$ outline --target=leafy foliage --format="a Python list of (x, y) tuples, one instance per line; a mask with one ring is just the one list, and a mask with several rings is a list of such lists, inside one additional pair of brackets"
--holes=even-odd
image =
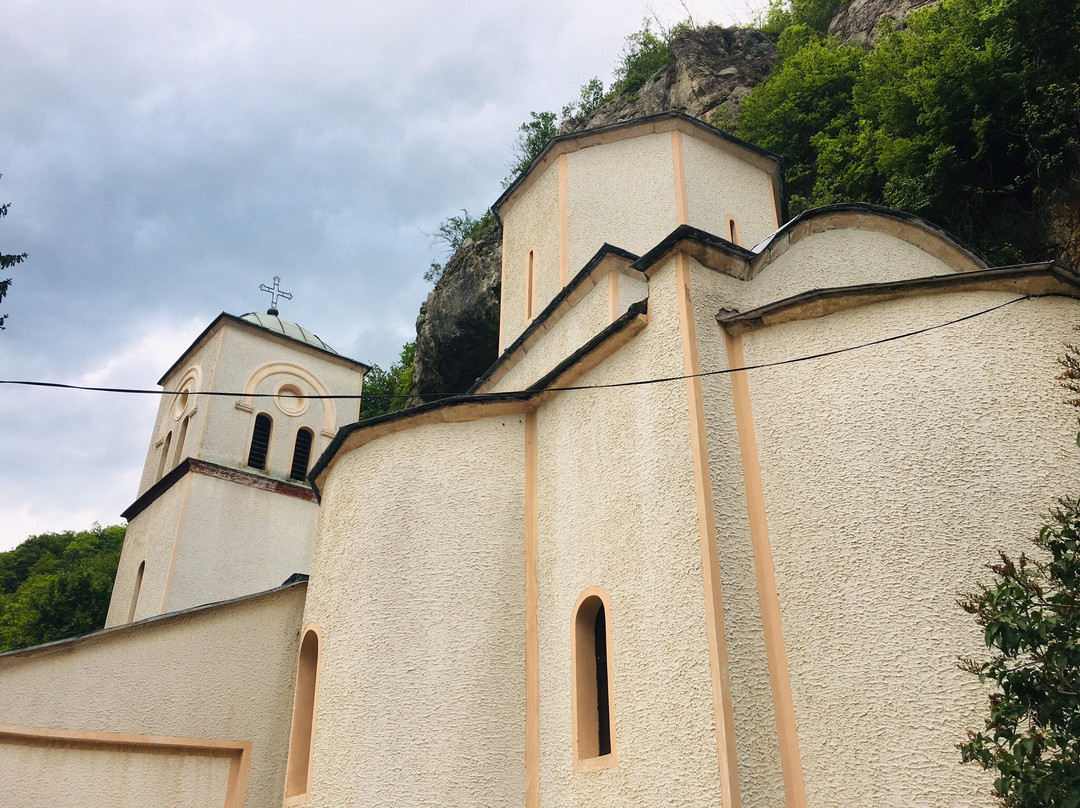
[(561, 116), (564, 122), (569, 120), (584, 121), (610, 97), (605, 92), (603, 82), (594, 76), (590, 81), (581, 86), (579, 98), (563, 106)]
[[(987, 661), (962, 660), (960, 667), (994, 686), (984, 732), (968, 732), (968, 742), (960, 745), (963, 760), (996, 772), (995, 791), (1007, 808), (1077, 808), (1080, 804), (1080, 499), (1062, 499), (1034, 541), (1036, 557), (1021, 554), (1017, 561), (1000, 552), (999, 562), (988, 567), (995, 577), (993, 583), (961, 597), (958, 605), (975, 616), (991, 654)], [(1068, 345), (1058, 380), (1073, 395), (1080, 393), (1080, 348)], [(1080, 407), (1080, 397), (1068, 401)]]
[(650, 21), (646, 19), (641, 30), (627, 36), (623, 52), (614, 70), (614, 82), (612, 88), (612, 95), (634, 93), (650, 79), (658, 71), (665, 68), (672, 62), (673, 56), (669, 45), (670, 37), (682, 29), (678, 25), (666, 36), (658, 36), (652, 32)]
[[(6, 254), (0, 253), (0, 271), (6, 270), (13, 266), (22, 262), (28, 257), (26, 253), (12, 254)], [(0, 303), (5, 298), (12, 282), (12, 278), (0, 278)], [(0, 205), (0, 219), (7, 215), (11, 203), (4, 203)], [(4, 325), (7, 315), (5, 314), (0, 314), (0, 330), (4, 329)]]
[(1067, 254), (1078, 233), (1053, 233), (1046, 225), (1057, 207), (1075, 200), (1080, 161), (1080, 0), (944, 0), (936, 6), (911, 13), (903, 30), (883, 28), (875, 49), (865, 54), (820, 35), (811, 24), (788, 24), (780, 35), (779, 63), (770, 76), (744, 99), (738, 127), (742, 137), (788, 156), (793, 211), (841, 200), (863, 200), (917, 213), (945, 226), (1001, 263), (1044, 259), (1051, 250)]
[(1064, 500), (1034, 542), (1041, 556), (1034, 559), (1022, 554), (1017, 562), (1004, 554), (990, 568), (996, 577), (994, 583), (963, 599), (960, 605), (977, 619), (992, 654), (988, 662), (965, 661), (962, 667), (997, 687), (990, 698), (990, 714), (983, 732), (969, 732), (968, 742), (961, 745), (962, 759), (996, 771), (995, 790), (1008, 808), (1076, 808), (1080, 803), (1080, 500)]
[[(445, 248), (447, 258), (456, 252), (467, 239), (476, 240), (488, 233), (495, 225), (495, 218), (490, 209), (477, 219), (472, 217), (467, 210), (461, 209), (461, 216), (452, 216), (442, 222), (435, 233), (431, 236), (433, 242), (442, 244)], [(423, 276), (426, 281), (436, 283), (440, 280), (445, 269), (445, 265), (434, 260)]]
[(515, 180), (544, 149), (549, 141), (557, 135), (556, 113), (550, 111), (538, 112), (532, 111), (530, 115), (530, 120), (521, 124), (519, 128), (519, 134), (512, 151), (512, 160), (511, 173), (505, 182), (507, 186)]
[(29, 538), (11, 551), (0, 553), (0, 652), (80, 635), (100, 628), (104, 625), (125, 532), (124, 526), (101, 527), (95, 524), (89, 531), (40, 534)]
[(403, 409), (412, 389), (412, 375), (415, 350), (415, 342), (410, 342), (403, 346), (398, 360), (385, 370), (377, 365), (373, 366), (364, 377), (359, 414), (359, 419), (363, 420)]
[(804, 26), (821, 33), (825, 32), (832, 18), (846, 0), (771, 0), (757, 26), (767, 33), (779, 34), (792, 25)]

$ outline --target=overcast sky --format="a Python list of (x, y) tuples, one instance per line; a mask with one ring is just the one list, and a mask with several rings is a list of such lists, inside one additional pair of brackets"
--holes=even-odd
[[(686, 15), (673, 0), (587, 0), (348, 3), (202, 0), (140, 2), (5, 0), (0, 6), (0, 201), (12, 204), (0, 227), (0, 253), (29, 252), (30, 259), (10, 272), (15, 281), (0, 311), (11, 315), (0, 337), (0, 378), (144, 388), (153, 384), (217, 313), (266, 310), (268, 299), (257, 287), (277, 275), (294, 298), (281, 304), (282, 315), (311, 329), (344, 355), (386, 366), (412, 337), (418, 308), (430, 289), (422, 275), (439, 251), (425, 235), (463, 207), (478, 215), (498, 197), (518, 125), (534, 110), (559, 110), (594, 75), (608, 82), (625, 37), (653, 12), (668, 24)], [(34, 533), (115, 523), (135, 495), (158, 403), (152, 398), (0, 386), (0, 551)], [(730, 24), (752, 16), (746, 0), (688, 0), (696, 20)]]

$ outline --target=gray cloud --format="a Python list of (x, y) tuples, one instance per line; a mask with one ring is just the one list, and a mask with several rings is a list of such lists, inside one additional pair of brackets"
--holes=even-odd
[[(386, 365), (413, 334), (414, 319), (429, 288), (421, 276), (438, 251), (424, 234), (463, 207), (477, 215), (498, 196), (517, 127), (532, 110), (559, 109), (594, 74), (607, 79), (625, 35), (639, 27), (647, 7), (610, 0), (446, 4), (415, 1), (375, 4), (165, 0), (157, 3), (69, 0), (55, 4), (7, 3), (0, 10), (0, 53), (4, 53), (5, 79), (0, 86), (0, 200), (14, 203), (0, 226), (0, 250), (30, 252), (30, 261), (14, 269), (15, 285), (1, 307), (12, 316), (0, 338), (0, 377), (67, 381), (92, 378), (123, 386), (150, 387), (200, 329), (223, 309), (238, 314), (267, 306), (257, 286), (277, 274), (295, 295), (282, 313), (312, 329), (342, 353)], [(157, 402), (98, 394), (0, 389), (0, 491), (0, 550), (36, 532), (114, 522), (134, 495)], [(743, 0), (693, 3), (696, 15), (728, 22), (744, 12)], [(671, 20), (682, 14), (675, 4), (660, 11)]]

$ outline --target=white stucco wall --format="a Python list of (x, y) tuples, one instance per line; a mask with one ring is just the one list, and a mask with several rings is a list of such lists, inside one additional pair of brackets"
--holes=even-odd
[(764, 170), (753, 165), (746, 159), (684, 134), (683, 143), (689, 222), (695, 226), (726, 239), (730, 236), (726, 218), (730, 215), (737, 220), (742, 236), (741, 245), (749, 248), (778, 228), (777, 211), (771, 178)]
[[(237, 400), (225, 397), (212, 399), (208, 404), (209, 417), (205, 438), (200, 448), (199, 458), (235, 468), (246, 466), (255, 417), (260, 411), (270, 415), (273, 425), (266, 470), (258, 472), (281, 479), (288, 479), (297, 431), (303, 426), (313, 429), (315, 441), (312, 448), (311, 461), (318, 457), (338, 428), (356, 420), (359, 400), (307, 400), (300, 413), (286, 412), (272, 396), (283, 382), (295, 385), (306, 395), (320, 392), (305, 376), (286, 367), (263, 380), (253, 392), (271, 397), (253, 398), (251, 412), (236, 408)], [(215, 385), (218, 390), (245, 391), (252, 377), (267, 365), (278, 364), (295, 365), (314, 376), (331, 394), (360, 395), (361, 375), (358, 369), (341, 365), (298, 343), (296, 347), (262, 335), (255, 330), (230, 324), (227, 329), (223, 355), (217, 370)]]
[[(741, 455), (734, 411), (731, 380), (726, 374), (702, 377), (703, 398), (713, 496), (717, 552), (723, 594), (741, 791), (744, 808), (784, 805), (784, 796), (776, 722), (774, 712), (751, 539)], [(688, 258), (701, 370), (707, 372), (728, 367), (727, 347), (714, 319), (717, 311), (728, 303), (724, 295), (732, 280)]]
[[(676, 382), (634, 388), (563, 393), (538, 410), (538, 453), (541, 802), (542, 806), (721, 805), (702, 577), (685, 383)], [(610, 599), (610, 634), (617, 766), (596, 771), (574, 772), (572, 764), (570, 648), (572, 610), (580, 592), (591, 586), (603, 587)], [(664, 268), (651, 282), (649, 325), (611, 357), (575, 382), (585, 384), (680, 375), (683, 369), (674, 273)]]
[[(542, 336), (513, 366), (491, 389), (495, 391), (509, 391), (525, 389), (598, 334), (611, 323), (608, 274), (599, 274), (594, 286), (573, 307), (566, 310), (555, 320), (551, 321)], [(647, 293), (647, 286), (642, 282), (637, 289), (643, 298)]]
[[(527, 275), (528, 254), (530, 249), (535, 250), (533, 316), (541, 311), (560, 290), (559, 267), (559, 218), (558, 163), (556, 160), (526, 189), (510, 209), (504, 212), (504, 240), (499, 352), (509, 346), (528, 325), (526, 317)], [(571, 274), (581, 267), (570, 267)]]
[(381, 438), (339, 456), (327, 475), (305, 619), (320, 626), (322, 644), (311, 806), (521, 806), (524, 798), (524, 679), (523, 422), (520, 416), (500, 416), (463, 423), (421, 426)]
[(120, 560), (114, 581), (109, 610), (105, 625), (109, 627), (128, 622), (132, 599), (140, 564), (145, 563), (134, 619), (138, 620), (160, 614), (163, 610), (163, 601), (171, 563), (174, 543), (180, 517), (186, 504), (189, 481), (185, 478), (174, 485), (130, 521), (126, 531)]
[[(909, 339), (811, 362), (749, 372), (749, 382), (809, 806), (992, 806), (991, 778), (975, 767), (961, 767), (956, 747), (969, 728), (980, 728), (987, 707), (983, 688), (955, 666), (959, 655), (986, 656), (979, 627), (955, 605), (956, 594), (990, 578), (983, 566), (995, 560), (996, 549), (1025, 550), (1057, 496), (1075, 492), (1080, 465), (1075, 445), (1075, 416), (1053, 381), (1064, 342), (1075, 339), (1077, 302), (1059, 297), (1020, 302), (992, 314)], [(1010, 293), (979, 292), (943, 294), (889, 302), (749, 333), (744, 338), (747, 363), (763, 362), (871, 340), (970, 314), (1016, 297)]]
[(183, 419), (186, 415), (191, 415), (180, 459), (188, 455), (198, 456), (199, 446), (211, 401), (205, 397), (190, 396), (185, 407), (176, 397), (180, 383), (186, 380), (190, 371), (195, 371), (198, 382), (196, 389), (210, 389), (215, 368), (222, 346), (222, 331), (219, 330), (201, 345), (164, 381), (163, 388), (171, 394), (162, 396), (151, 437), (143, 473), (137, 494), (141, 495), (159, 479), (160, 460), (164, 446), (157, 444), (172, 432), (169, 454), (163, 469), (164, 474), (177, 464), (177, 445)]
[(165, 611), (174, 611), (278, 587), (294, 572), (308, 573), (319, 509), (318, 503), (200, 474), (192, 474), (189, 500), (180, 539), (177, 544), (173, 576)]
[(569, 270), (572, 276), (606, 242), (640, 255), (656, 244), (677, 226), (671, 133), (663, 133), (589, 147), (568, 154)]
[[(252, 742), (252, 755), (246, 806), (281, 805), (298, 647), (298, 633), (306, 588), (301, 585), (263, 596), (91, 636), (85, 639), (0, 656), (0, 723), (31, 727)], [(84, 753), (53, 744), (43, 748), (0, 744), (0, 805), (202, 805), (209, 796), (225, 793), (220, 763), (178, 758), (174, 755), (146, 756), (110, 748)], [(177, 791), (177, 779), (184, 780), (184, 790)]]

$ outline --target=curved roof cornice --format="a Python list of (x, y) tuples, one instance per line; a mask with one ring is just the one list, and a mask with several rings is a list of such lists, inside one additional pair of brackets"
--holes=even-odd
[(677, 130), (698, 137), (739, 155), (743, 159), (773, 176), (781, 207), (781, 219), (787, 218), (787, 205), (783, 174), (783, 160), (781, 156), (743, 140), (682, 112), (671, 111), (615, 123), (605, 126), (555, 137), (491, 206), (492, 211), (501, 223), (503, 210), (513, 203), (559, 156), (593, 146), (619, 141), (650, 134), (665, 133)]
[(913, 245), (953, 267), (958, 273), (988, 268), (989, 263), (981, 254), (941, 228), (916, 215), (863, 203), (840, 203), (812, 209), (793, 218), (763, 241), (749, 250), (693, 226), (681, 225), (631, 266), (647, 273), (675, 249), (694, 257), (705, 266), (743, 280), (750, 280), (802, 239), (822, 232), (849, 228), (886, 233)]

